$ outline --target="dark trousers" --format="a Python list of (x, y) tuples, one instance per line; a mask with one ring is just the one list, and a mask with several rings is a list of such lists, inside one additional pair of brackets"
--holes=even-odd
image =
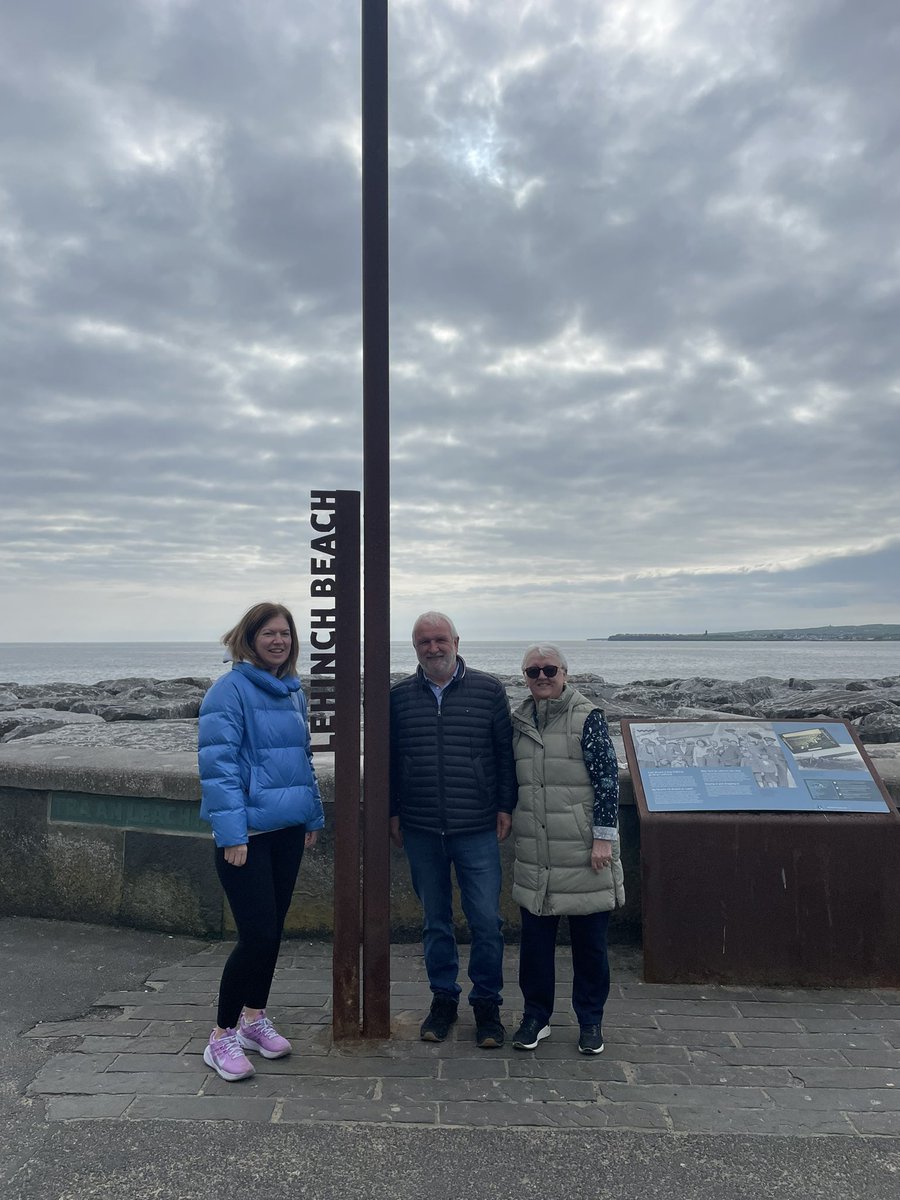
[[(573, 965), (572, 1005), (580, 1026), (601, 1025), (605, 1005), (610, 989), (610, 976), (607, 952), (608, 911), (568, 917)], [(542, 1025), (549, 1023), (555, 1000), (555, 949), (560, 916), (536, 916), (521, 907), (521, 929), (519, 983), (524, 999), (524, 1016), (534, 1018)]]
[(236, 1028), (242, 1007), (262, 1009), (266, 1006), (278, 956), (285, 918), (290, 904), (304, 849), (305, 827), (301, 825), (249, 837), (246, 863), (239, 868), (226, 863), (223, 848), (215, 848), (216, 868), (235, 920), (238, 940), (224, 967), (219, 991), (217, 1023), (220, 1028)]

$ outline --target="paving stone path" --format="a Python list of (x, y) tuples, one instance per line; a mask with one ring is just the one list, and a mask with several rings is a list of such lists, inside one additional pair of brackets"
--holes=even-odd
[[(142, 991), (103, 994), (85, 1019), (36, 1025), (26, 1036), (44, 1040), (53, 1053), (30, 1087), (31, 1094), (46, 1098), (50, 1120), (96, 1119), (415, 1124), (428, 1126), (602, 1128), (671, 1132), (795, 1135), (900, 1136), (900, 992), (652, 985), (641, 982), (639, 951), (612, 948), (613, 986), (604, 1026), (605, 1054), (590, 1058), (576, 1053), (577, 1028), (567, 999), (571, 974), (567, 948), (558, 955), (558, 1007), (551, 1036), (534, 1052), (476, 1049), (471, 1014), (465, 1003), (451, 1039), (439, 1046), (418, 1041), (418, 1027), (430, 1000), (419, 947), (397, 946), (392, 949), (392, 1037), (390, 1041), (334, 1044), (331, 1035), (331, 964), (329, 947), (288, 941), (281, 956), (269, 1010), (294, 1044), (294, 1055), (274, 1062), (252, 1057), (258, 1071), (252, 1079), (228, 1084), (206, 1067), (201, 1057), (211, 1026), (216, 988), (228, 945), (216, 945), (175, 966), (153, 972)], [(502, 1014), (511, 1033), (521, 1015), (514, 949), (507, 952), (508, 1005)]]

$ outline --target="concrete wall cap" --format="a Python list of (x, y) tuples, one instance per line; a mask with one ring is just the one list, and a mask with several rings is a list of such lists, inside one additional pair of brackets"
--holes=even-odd
[(200, 791), (195, 754), (186, 752), (159, 752), (96, 747), (56, 747), (28, 748), (20, 743), (0, 745), (0, 786), (34, 790), (78, 792), (127, 796), (153, 796), (176, 800), (199, 801)]
[[(42, 746), (29, 748), (25, 741), (0, 744), (0, 786), (37, 790), (69, 791), (130, 796), (155, 796), (168, 799), (199, 801), (200, 793), (196, 756), (193, 752), (160, 751), (115, 747)], [(874, 766), (895, 799), (900, 798), (900, 742), (868, 747)], [(334, 754), (323, 752), (313, 755), (324, 801), (333, 799)], [(630, 776), (622, 754), (619, 765), (620, 801), (627, 806), (634, 803)]]
[[(37, 791), (60, 791), (92, 794), (159, 798), (195, 802), (201, 800), (196, 754), (192, 752), (166, 752), (128, 748), (94, 747), (29, 747), (20, 741), (0, 745), (0, 786)], [(323, 799), (327, 803), (333, 799), (333, 755), (316, 756), (316, 767)]]

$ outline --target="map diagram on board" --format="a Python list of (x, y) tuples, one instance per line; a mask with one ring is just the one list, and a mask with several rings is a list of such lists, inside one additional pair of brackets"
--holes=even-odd
[(844, 722), (788, 721), (767, 722), (735, 719), (715, 722), (665, 721), (646, 722), (623, 720), (622, 727), (630, 769), (639, 779), (649, 811), (795, 811), (884, 813), (890, 811), (871, 769)]

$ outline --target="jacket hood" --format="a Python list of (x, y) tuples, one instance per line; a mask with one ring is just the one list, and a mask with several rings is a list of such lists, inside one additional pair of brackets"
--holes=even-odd
[(247, 662), (242, 661), (232, 664), (232, 670), (240, 673), (261, 689), (275, 696), (284, 697), (300, 689), (300, 681), (295, 676), (288, 676), (279, 678)]

